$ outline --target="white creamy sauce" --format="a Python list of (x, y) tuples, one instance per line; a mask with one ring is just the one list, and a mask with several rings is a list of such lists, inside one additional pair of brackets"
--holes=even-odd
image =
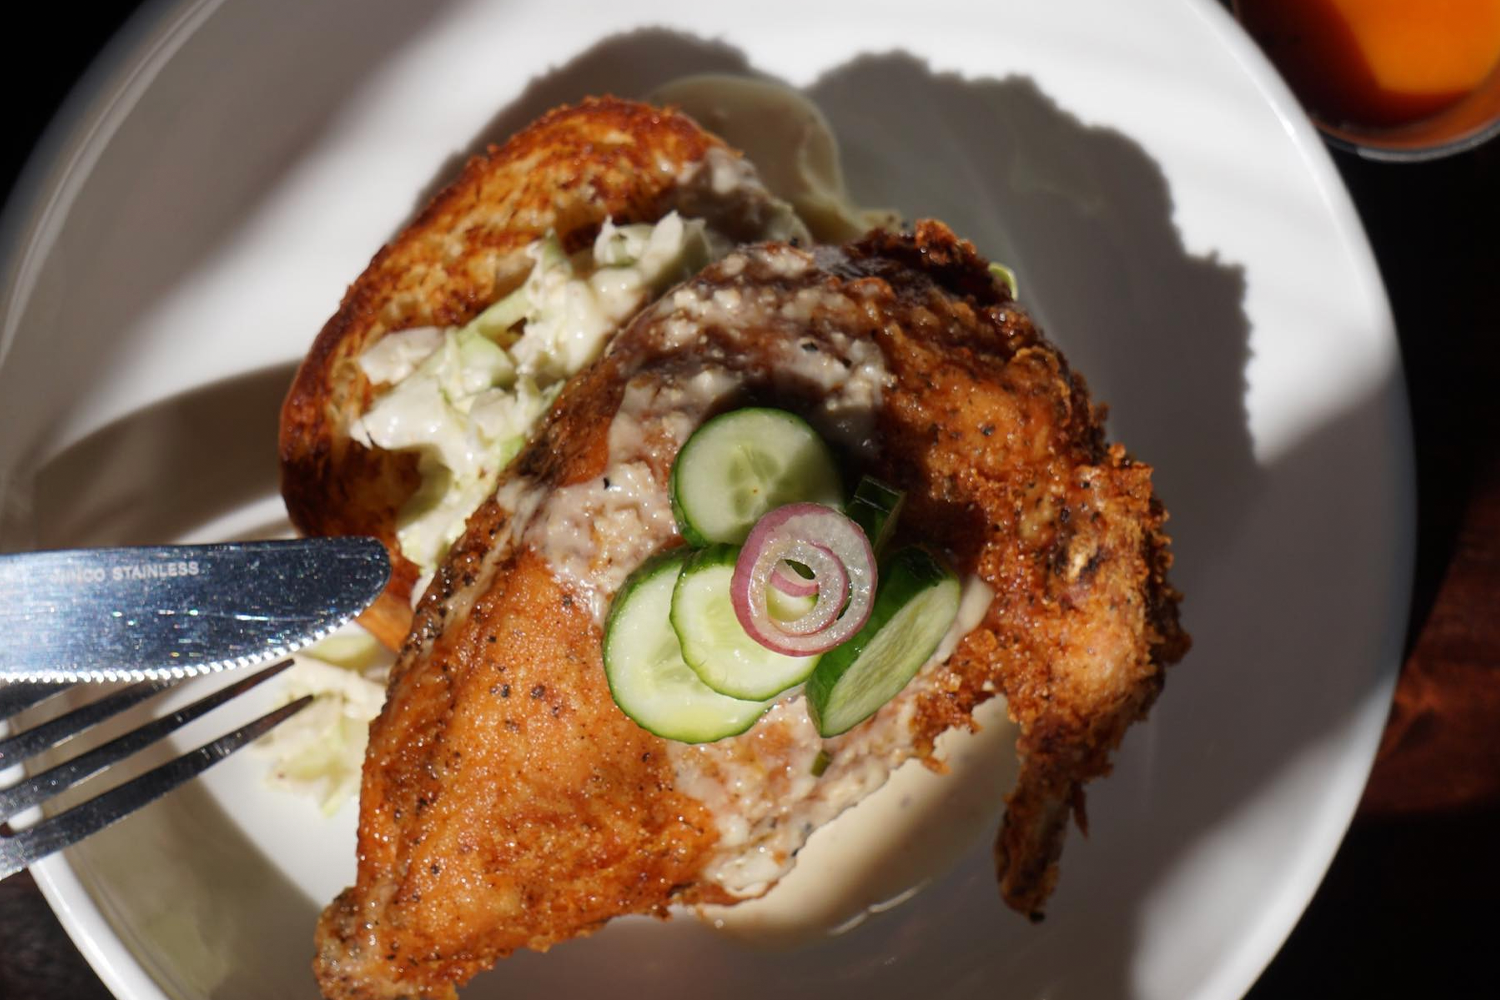
[[(689, 284), (674, 291), (670, 305), (674, 313), (665, 321), (665, 347), (684, 347), (698, 339), (704, 326), (712, 325), (733, 332), (752, 326), (780, 325), (793, 334), (777, 343), (770, 367), (775, 387), (789, 395), (808, 398), (811, 388), (821, 395), (817, 413), (808, 414), (820, 432), (867, 460), (875, 458), (873, 431), (883, 391), (894, 383), (894, 377), (886, 370), (880, 349), (872, 340), (851, 338), (835, 327), (854, 324), (860, 306), (851, 296), (816, 285), (795, 290), (790, 296), (772, 288), (719, 288), (709, 294)], [(757, 266), (782, 279), (797, 280), (813, 268), (813, 258), (805, 251), (784, 247), (763, 247), (732, 254), (719, 263), (728, 278), (741, 274), (752, 257)], [(797, 337), (795, 333), (814, 330), (814, 317), (822, 317), (817, 336)]]
[(603, 474), (587, 481), (551, 491), (524, 539), (545, 557), (558, 578), (587, 600), (596, 621), (602, 623), (608, 602), (630, 573), (677, 533), (664, 479), (672, 457), (715, 404), (738, 387), (738, 379), (719, 367), (707, 366), (684, 379), (637, 378), (627, 384), (620, 408), (609, 427), (609, 458)]
[(954, 620), (940, 642), (930, 662), (943, 663), (952, 655), (961, 639), (981, 624), (993, 600), (994, 591), (983, 579), (974, 574), (969, 574), (963, 582), (959, 609)]
[(794, 866), (795, 856), (812, 832), (879, 787), (902, 758), (905, 726), (876, 724), (864, 726), (828, 742), (831, 761), (820, 777), (811, 772), (824, 745), (808, 715), (801, 692), (783, 698), (746, 735), (712, 744), (667, 744), (677, 789), (706, 804), (715, 817), (720, 840), (701, 877), (737, 896), (751, 898), (760, 895)]
[(524, 333), (512, 348), (519, 371), (549, 382), (569, 377), (597, 357), (609, 335), (667, 285), (691, 275), (716, 256), (702, 219), (685, 219), (673, 210), (654, 225), (617, 226), (607, 219), (594, 242), (591, 258), (580, 272), (553, 242), (541, 241), (524, 251), (534, 264), (523, 287), (527, 304)]
[(420, 363), (442, 344), (445, 332), (442, 327), (420, 327), (389, 334), (381, 338), (358, 358), (358, 363), (371, 383), (376, 385), (396, 383), (408, 377)]
[[(781, 346), (775, 370), (779, 387), (786, 388), (798, 382), (810, 382), (825, 389), (816, 414), (810, 415), (813, 422), (824, 435), (868, 461), (878, 456), (874, 437), (875, 420), (884, 390), (894, 384), (894, 376), (886, 369), (880, 349), (873, 341), (853, 339), (838, 333), (824, 334), (831, 341), (832, 352), (815, 343), (816, 350), (809, 350), (802, 341), (786, 341)], [(802, 291), (818, 291), (823, 299), (831, 298), (819, 289)], [(840, 299), (847, 305), (852, 306), (847, 299)]]
[(1006, 794), (1014, 785), (1018, 768), (1015, 746), (1018, 729), (1007, 717), (1004, 698), (996, 697), (975, 710), (978, 733), (950, 730), (936, 740), (936, 756), (947, 765), (947, 773), (938, 774), (913, 759), (898, 767), (885, 784), (845, 812), (838, 821), (817, 829), (797, 856), (797, 864), (767, 895), (731, 906), (700, 906), (699, 917), (718, 931), (754, 946), (774, 949), (803, 946), (844, 932), (906, 900), (953, 868), (974, 846), (996, 835)]

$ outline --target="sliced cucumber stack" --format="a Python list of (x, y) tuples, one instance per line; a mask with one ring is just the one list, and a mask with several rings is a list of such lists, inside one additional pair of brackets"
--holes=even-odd
[(880, 584), (871, 615), (863, 628), (844, 644), (824, 654), (805, 686), (809, 709), (821, 735), (828, 737), (843, 733), (870, 716), (903, 689), (933, 653), (957, 615), (962, 590), (958, 577), (924, 549), (914, 547), (897, 550), (882, 568)]
[(703, 424), (686, 442), (673, 464), (669, 492), (678, 527), (689, 546), (652, 559), (631, 575), (613, 603), (605, 627), (603, 657), (610, 690), (619, 707), (643, 729), (687, 744), (720, 740), (749, 730), (777, 696), (804, 684), (809, 713), (823, 736), (835, 736), (862, 722), (903, 689), (934, 652), (958, 614), (961, 588), (957, 578), (936, 556), (921, 548), (900, 549), (877, 570), (877, 552), (890, 540), (904, 500), (904, 493), (867, 475), (846, 505), (835, 458), (824, 441), (797, 415), (777, 409), (749, 408), (727, 412)]
[[(734, 698), (762, 701), (803, 682), (819, 661), (818, 655), (798, 657), (776, 653), (751, 637), (738, 619), (731, 599), (731, 582), (741, 547), (721, 544), (699, 550), (688, 559), (677, 578), (671, 602), (671, 625), (680, 644), (682, 658), (704, 684), (715, 691)], [(809, 599), (784, 598), (789, 604), (806, 605)]]
[(670, 620), (675, 585), (690, 552), (678, 549), (648, 561), (632, 574), (613, 601), (605, 626), (603, 646), (604, 667), (611, 694), (623, 712), (643, 728), (662, 737), (688, 743), (712, 742), (748, 730), (770, 705), (764, 702), (740, 700), (709, 689), (683, 658), (679, 642)]
[(742, 544), (756, 522), (770, 510), (791, 502), (806, 501), (842, 508), (842, 486), (835, 459), (828, 447), (804, 419), (786, 411), (767, 408), (745, 408), (724, 413), (704, 423), (685, 443), (674, 462), (670, 483), (671, 501), (681, 534), (694, 547), (715, 543)]

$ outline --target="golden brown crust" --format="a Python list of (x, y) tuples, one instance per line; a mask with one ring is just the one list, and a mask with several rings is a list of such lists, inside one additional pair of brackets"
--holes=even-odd
[(505, 144), (469, 161), (458, 179), (436, 196), (418, 218), (375, 256), (316, 339), (295, 378), (282, 408), (279, 442), (282, 490), (293, 526), (310, 535), (366, 534), (380, 538), (391, 552), (394, 572), (386, 592), (360, 620), (392, 649), (404, 638), (411, 620), (410, 599), (419, 569), (400, 554), (395, 530), (397, 513), (419, 484), (415, 455), (368, 449), (348, 437), (348, 425), (368, 407), (373, 391), (355, 359), (385, 333), (418, 326), (462, 324), (522, 282), (529, 263), (520, 251), (553, 228), (570, 251), (587, 244), (607, 216), (620, 223), (656, 220), (681, 172), (721, 143), (683, 115), (605, 96), (552, 111)]
[(883, 414), (883, 473), (909, 492), (903, 525), (919, 525), (925, 541), (945, 546), (994, 587), (996, 597), (984, 624), (962, 641), (919, 711), (918, 739), (926, 748), (949, 727), (969, 725), (973, 708), (990, 696), (985, 681), (996, 682), (1020, 728), (1021, 772), (995, 846), (997, 876), (1007, 904), (1036, 918), (1053, 888), (1068, 818), (1082, 812), (1084, 782), (1109, 773), (1109, 757), (1131, 724), (1143, 717), (1163, 685), (1163, 668), (1184, 656), (1190, 641), (1177, 620), (1179, 595), (1165, 579), (1171, 560), (1165, 510), (1151, 489), (1151, 469), (1105, 441), (1102, 409), (1092, 405), (1085, 382), (1014, 304), (997, 295), (981, 258), (939, 223), (921, 223), (913, 238), (876, 235), (853, 248), (858, 266), (891, 282), (906, 321), (886, 327), (882, 347), (900, 385)]
[[(386, 704), (371, 730), (360, 803), (358, 882), (326, 909), (318, 928), (315, 970), (325, 996), (343, 998), (438, 997), (517, 948), (545, 950), (557, 942), (585, 934), (622, 913), (662, 913), (674, 897), (728, 901), (713, 891), (686, 895), (716, 838), (711, 817), (700, 803), (675, 791), (663, 742), (624, 717), (610, 697), (601, 661), (601, 634), (584, 602), (564, 590), (535, 550), (507, 546), (508, 514), (492, 499), (477, 510), (418, 608), (415, 625), (392, 674)], [(611, 354), (571, 382), (550, 418), (507, 473), (561, 486), (599, 476), (607, 457), (607, 427), (620, 402), (619, 355)], [(505, 549), (499, 561), (489, 560), (496, 545)]]
[[(789, 379), (774, 360), (809, 346), (837, 358), (852, 340), (876, 344), (892, 379), (878, 402), (873, 472), (907, 491), (904, 538), (942, 548), (960, 572), (980, 575), (996, 595), (983, 620), (920, 691), (911, 738), (914, 753), (928, 755), (942, 730), (973, 724), (973, 708), (999, 692), (1019, 726), (1023, 765), (996, 848), (1001, 893), (1010, 905), (1035, 916), (1051, 890), (1069, 814), (1082, 818), (1082, 784), (1109, 769), (1109, 755), (1161, 689), (1163, 670), (1188, 647), (1177, 621), (1177, 594), (1164, 579), (1171, 560), (1148, 468), (1104, 440), (1101, 416), (1082, 381), (987, 273), (983, 260), (939, 223), (920, 223), (912, 236), (876, 235), (840, 251), (818, 248), (804, 271), (732, 260), (710, 267), (687, 287), (705, 302), (721, 290), (771, 303), (754, 319), (708, 320), (691, 343), (669, 336), (675, 305), (648, 310), (618, 336), (610, 353), (570, 382), (538, 433), (506, 473), (548, 490), (593, 479), (605, 469), (608, 429), (629, 379), (666, 380), (711, 357), (744, 383), (735, 401), (785, 406), (811, 416), (824, 399), (817, 384)], [(727, 897), (702, 872), (716, 845), (715, 819), (702, 804), (676, 790), (663, 741), (640, 730), (616, 708), (604, 685), (599, 628), (532, 547), (516, 544), (508, 514), (494, 499), (477, 511), (422, 603), (372, 735), (361, 797), (359, 881), (326, 911), (319, 927), (317, 971), (326, 996), (344, 998), (437, 997), (516, 947), (546, 948), (617, 915)], [(786, 319), (781, 304), (813, 301), (806, 319)], [(756, 730), (732, 739), (756, 754)]]

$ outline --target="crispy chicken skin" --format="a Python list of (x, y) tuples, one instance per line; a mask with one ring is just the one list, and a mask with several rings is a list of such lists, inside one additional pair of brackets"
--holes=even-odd
[[(600, 625), (586, 594), (557, 574), (534, 529), (546, 510), (517, 502), (601, 477), (610, 459), (610, 425), (631, 390), (684, 383), (707, 365), (733, 376), (735, 388), (692, 419), (748, 403), (779, 405), (828, 423), (819, 384), (787, 373), (787, 351), (820, 352), (847, 369), (873, 345), (886, 374), (863, 446), (843, 449), (849, 472), (870, 471), (909, 492), (900, 532), (945, 552), (959, 574), (978, 574), (995, 592), (981, 623), (885, 708), (841, 740), (881, 726), (904, 755), (927, 759), (944, 729), (971, 726), (974, 707), (999, 692), (1019, 725), (1022, 766), (994, 852), (1002, 896), (1014, 909), (1037, 916), (1052, 887), (1069, 814), (1082, 813), (1082, 783), (1109, 771), (1109, 754), (1161, 690), (1164, 668), (1187, 650), (1167, 572), (1171, 558), (1148, 468), (1109, 444), (1083, 382), (988, 273), (984, 261), (940, 223), (924, 222), (910, 235), (877, 234), (841, 249), (765, 245), (738, 251), (638, 315), (600, 360), (571, 380), (534, 438), (505, 473), (497, 496), (477, 510), (422, 601), (390, 681), (386, 707), (372, 726), (360, 807), (358, 880), (326, 909), (318, 927), (315, 972), (328, 998), (450, 997), (467, 978), (517, 948), (545, 949), (626, 913), (663, 913), (668, 904), (732, 900), (706, 868), (721, 846), (712, 805), (687, 793), (672, 746), (635, 726), (610, 700), (602, 669)], [(654, 441), (650, 475), (663, 493), (678, 439)], [(743, 757), (769, 752), (754, 730), (712, 748)], [(680, 544), (669, 526), (656, 547)]]
[(384, 333), (415, 327), (460, 325), (523, 282), (531, 263), (522, 250), (553, 228), (570, 253), (591, 241), (606, 216), (619, 223), (654, 221), (666, 212), (682, 171), (722, 143), (683, 115), (613, 98), (598, 98), (553, 111), (499, 147), (470, 160), (458, 178), (376, 257), (345, 295), (339, 309), (320, 332), (296, 377), (282, 409), (279, 442), (283, 493), (291, 521), (305, 535), (365, 534), (381, 538), (392, 555), (393, 575), (384, 595), (361, 617), (361, 623), (394, 650), (410, 628), (412, 590), (420, 574), (417, 566), (402, 555), (396, 535), (396, 515), (420, 483), (415, 455), (367, 448), (349, 438), (348, 425), (368, 408), (374, 390), (355, 360)]

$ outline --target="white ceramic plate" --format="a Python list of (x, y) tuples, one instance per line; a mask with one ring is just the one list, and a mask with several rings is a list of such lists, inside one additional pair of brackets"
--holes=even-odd
[[(8, 214), (0, 382), (7, 430), (0, 442), (5, 546), (200, 539), (277, 530), (273, 436), (277, 405), (294, 365), (354, 274), (469, 153), (557, 103), (602, 90), (631, 95), (689, 71), (760, 71), (808, 88), (839, 131), (856, 197), (944, 219), (1019, 272), (1023, 296), (1112, 410), (1112, 432), (1158, 468), (1157, 486), (1171, 508), (1186, 622), (1197, 640), (1148, 722), (1129, 734), (1114, 776), (1090, 789), (1091, 837), (1071, 836), (1048, 921), (1033, 927), (998, 904), (983, 843), (913, 900), (820, 947), (772, 955), (723, 940), (691, 921), (619, 921), (593, 939), (510, 960), (465, 995), (576, 995), (606, 986), (632, 996), (934, 996), (1229, 998), (1241, 995), (1279, 946), (1319, 881), (1358, 799), (1388, 704), (1403, 631), (1411, 548), (1412, 476), (1403, 390), (1391, 319), (1359, 223), (1317, 138), (1271, 70), (1216, 4), (1183, 0), (819, 4), (765, 0), (750, 6), (661, 1), (638, 4), (231, 0), (150, 6), (130, 24), (49, 134)], [(312, 997), (310, 934), (318, 907), (352, 876), (352, 811), (324, 821), (311, 804), (264, 789), (257, 759), (241, 754), (202, 781), (35, 871), (61, 918), (108, 986), (129, 999)], [(181, 741), (229, 727), (225, 716)]]

